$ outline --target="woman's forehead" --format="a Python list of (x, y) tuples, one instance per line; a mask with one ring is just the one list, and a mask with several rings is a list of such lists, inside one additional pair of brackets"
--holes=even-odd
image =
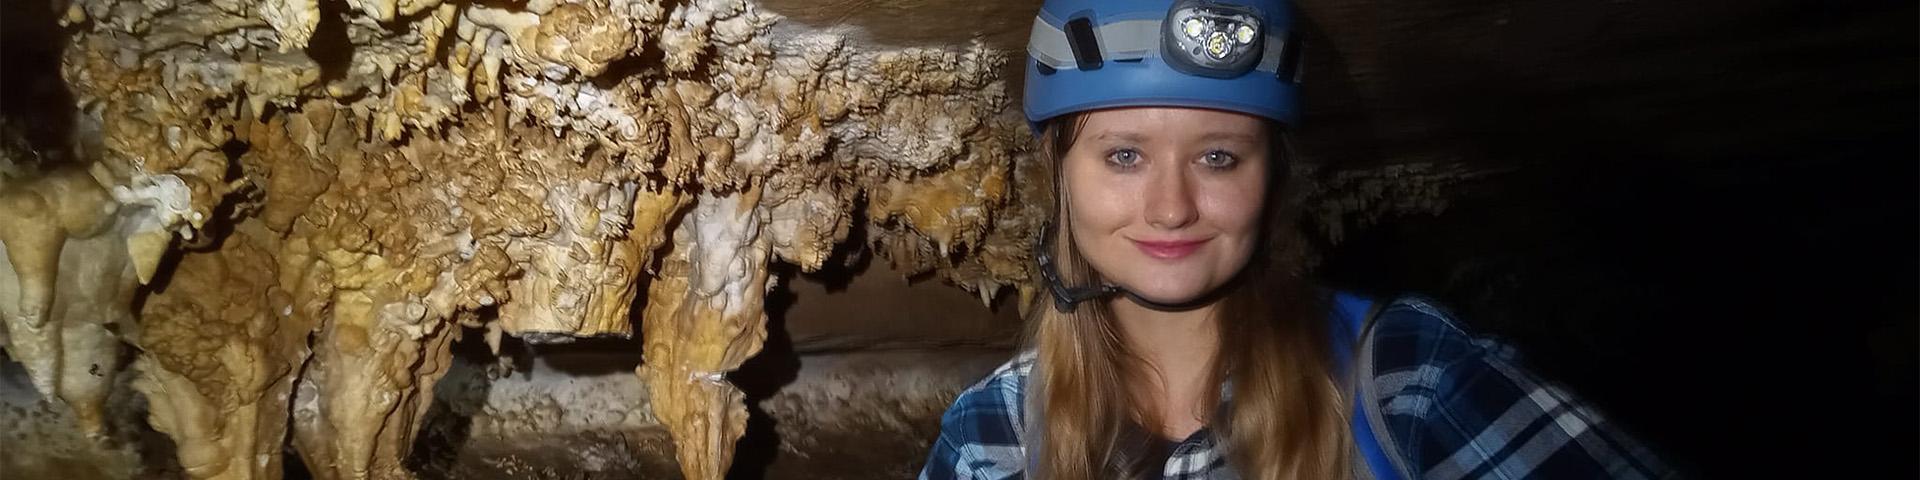
[(1258, 117), (1235, 112), (1189, 107), (1125, 107), (1089, 112), (1079, 133), (1080, 138), (1142, 143), (1160, 140), (1231, 141), (1262, 142), (1270, 135), (1266, 121)]

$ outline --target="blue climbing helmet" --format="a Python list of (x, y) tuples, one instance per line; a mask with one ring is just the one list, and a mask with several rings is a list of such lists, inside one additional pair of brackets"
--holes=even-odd
[(1037, 130), (1048, 119), (1074, 112), (1122, 106), (1179, 106), (1208, 108), (1251, 114), (1294, 126), (1299, 116), (1298, 96), (1300, 45), (1293, 30), (1290, 2), (1282, 0), (1045, 0), (1034, 22), (1029, 42), (1025, 81), (1024, 114)]

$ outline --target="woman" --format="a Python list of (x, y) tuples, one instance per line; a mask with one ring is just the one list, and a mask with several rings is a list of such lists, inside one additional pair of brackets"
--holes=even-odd
[(1291, 13), (1280, 0), (1152, 1), (1047, 0), (1038, 16), (1029, 47), (1024, 111), (1039, 133), (1041, 160), (1053, 168), (1056, 213), (1037, 253), (1051, 303), (1034, 306), (1025, 351), (961, 395), (947, 413), (922, 478), (1402, 478), (1639, 478), (1671, 475), (1651, 455), (1571, 397), (1518, 368), (1509, 349), (1465, 333), (1445, 312), (1419, 297), (1380, 302), (1315, 290), (1295, 272), (1298, 245), (1289, 215), (1297, 205), (1282, 134), (1298, 118), (1295, 42), (1285, 41)]

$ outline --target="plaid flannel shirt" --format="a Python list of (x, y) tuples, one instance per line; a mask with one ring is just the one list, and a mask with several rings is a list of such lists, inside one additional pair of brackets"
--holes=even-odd
[[(1458, 327), (1452, 317), (1426, 299), (1405, 296), (1384, 307), (1373, 326), (1370, 386), (1384, 428), (1376, 428), (1382, 447), (1396, 454), (1411, 477), (1446, 480), (1465, 478), (1667, 478), (1677, 476), (1644, 447), (1606, 422), (1603, 417), (1563, 389), (1538, 378), (1521, 368), (1514, 350), (1491, 339), (1475, 337)], [(1022, 397), (1035, 356), (1025, 351), (961, 394), (942, 418), (942, 429), (920, 479), (1022, 479), (1027, 465)], [(1237, 478), (1206, 428), (1177, 444), (1164, 465), (1163, 479), (1216, 479)], [(1355, 476), (1371, 477), (1364, 464), (1357, 464)]]

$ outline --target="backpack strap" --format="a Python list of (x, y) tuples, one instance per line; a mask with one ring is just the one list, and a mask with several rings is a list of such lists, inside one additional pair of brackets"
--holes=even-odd
[(1394, 454), (1398, 451), (1387, 447), (1376, 432), (1374, 418), (1378, 415), (1376, 403), (1368, 389), (1372, 384), (1369, 342), (1373, 322), (1388, 302), (1376, 302), (1367, 298), (1343, 292), (1336, 292), (1331, 303), (1332, 316), (1338, 319), (1335, 331), (1334, 352), (1342, 370), (1348, 374), (1351, 382), (1353, 403), (1350, 415), (1350, 429), (1359, 459), (1365, 463), (1372, 478), (1379, 480), (1406, 480), (1407, 476), (1402, 469), (1403, 461)]

